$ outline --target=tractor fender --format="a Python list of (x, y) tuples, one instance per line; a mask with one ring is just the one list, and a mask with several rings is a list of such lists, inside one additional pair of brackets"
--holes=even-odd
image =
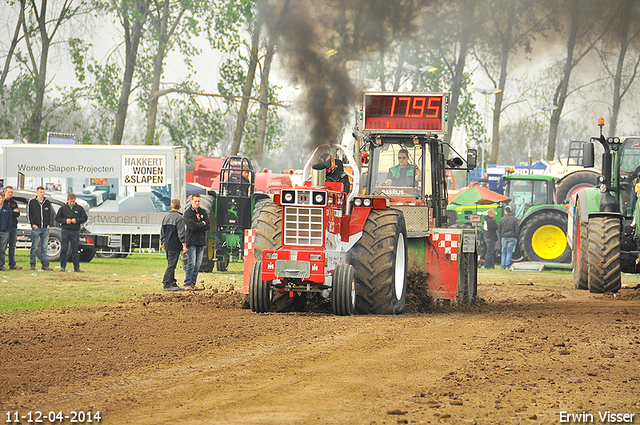
[(526, 223), (530, 221), (532, 217), (536, 217), (543, 212), (550, 212), (561, 215), (564, 217), (568, 217), (568, 211), (565, 207), (550, 205), (545, 205), (547, 206), (542, 206), (529, 211), (523, 218), (520, 223), (519, 229), (522, 230)]
[[(598, 188), (584, 188), (577, 192), (574, 199), (576, 200), (571, 203), (576, 205), (576, 210), (578, 210), (577, 205), (579, 204), (580, 217), (579, 218), (580, 222), (586, 225), (588, 222), (590, 216), (595, 216), (600, 214), (600, 202), (602, 194)], [(607, 215), (612, 213), (601, 213)]]

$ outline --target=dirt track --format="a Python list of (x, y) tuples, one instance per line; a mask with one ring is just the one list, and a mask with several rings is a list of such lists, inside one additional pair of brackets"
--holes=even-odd
[(100, 411), (104, 424), (271, 424), (348, 423), (359, 424), (434, 423), (561, 424), (561, 412), (593, 415), (593, 423), (601, 423), (598, 413), (634, 414), (633, 423), (640, 423), (640, 290), (624, 289), (616, 297), (572, 290), (570, 275), (482, 274), (477, 306), (441, 309), (430, 313), (410, 313), (397, 317), (371, 316), (337, 317), (319, 310), (307, 313), (257, 314), (242, 308), (242, 295), (232, 291), (153, 295), (116, 306), (0, 315), (0, 403), (3, 423), (9, 410), (25, 415), (30, 411)]

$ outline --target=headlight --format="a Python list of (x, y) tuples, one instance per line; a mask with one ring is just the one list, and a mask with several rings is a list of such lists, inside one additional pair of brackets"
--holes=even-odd
[(325, 203), (326, 198), (326, 194), (323, 192), (314, 192), (313, 195), (313, 204), (316, 205), (324, 205)]
[(371, 203), (371, 199), (367, 198), (365, 199), (364, 199), (363, 203), (365, 207), (370, 207), (372, 202)]
[(599, 187), (599, 188), (601, 192), (601, 193), (605, 193), (606, 191), (606, 186), (605, 184), (601, 184)]
[(283, 196), (284, 201), (288, 203), (293, 203), (294, 197), (293, 193), (291, 192), (286, 192)]
[(357, 208), (358, 207), (362, 206), (362, 200), (361, 198), (357, 198), (354, 200), (354, 204)]

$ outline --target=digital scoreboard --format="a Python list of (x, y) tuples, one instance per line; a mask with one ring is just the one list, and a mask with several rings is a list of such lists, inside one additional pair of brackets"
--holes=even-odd
[(420, 132), (445, 134), (447, 130), (449, 95), (445, 93), (431, 93), (427, 94), (411, 93), (399, 93), (382, 92), (378, 93), (364, 93), (364, 107), (362, 119), (363, 129), (375, 132)]

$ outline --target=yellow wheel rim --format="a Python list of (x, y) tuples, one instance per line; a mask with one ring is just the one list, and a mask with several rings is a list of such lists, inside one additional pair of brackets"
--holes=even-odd
[(566, 234), (558, 227), (553, 225), (543, 225), (535, 231), (531, 242), (534, 253), (543, 259), (550, 260), (556, 259), (562, 255), (565, 251), (567, 246)]

